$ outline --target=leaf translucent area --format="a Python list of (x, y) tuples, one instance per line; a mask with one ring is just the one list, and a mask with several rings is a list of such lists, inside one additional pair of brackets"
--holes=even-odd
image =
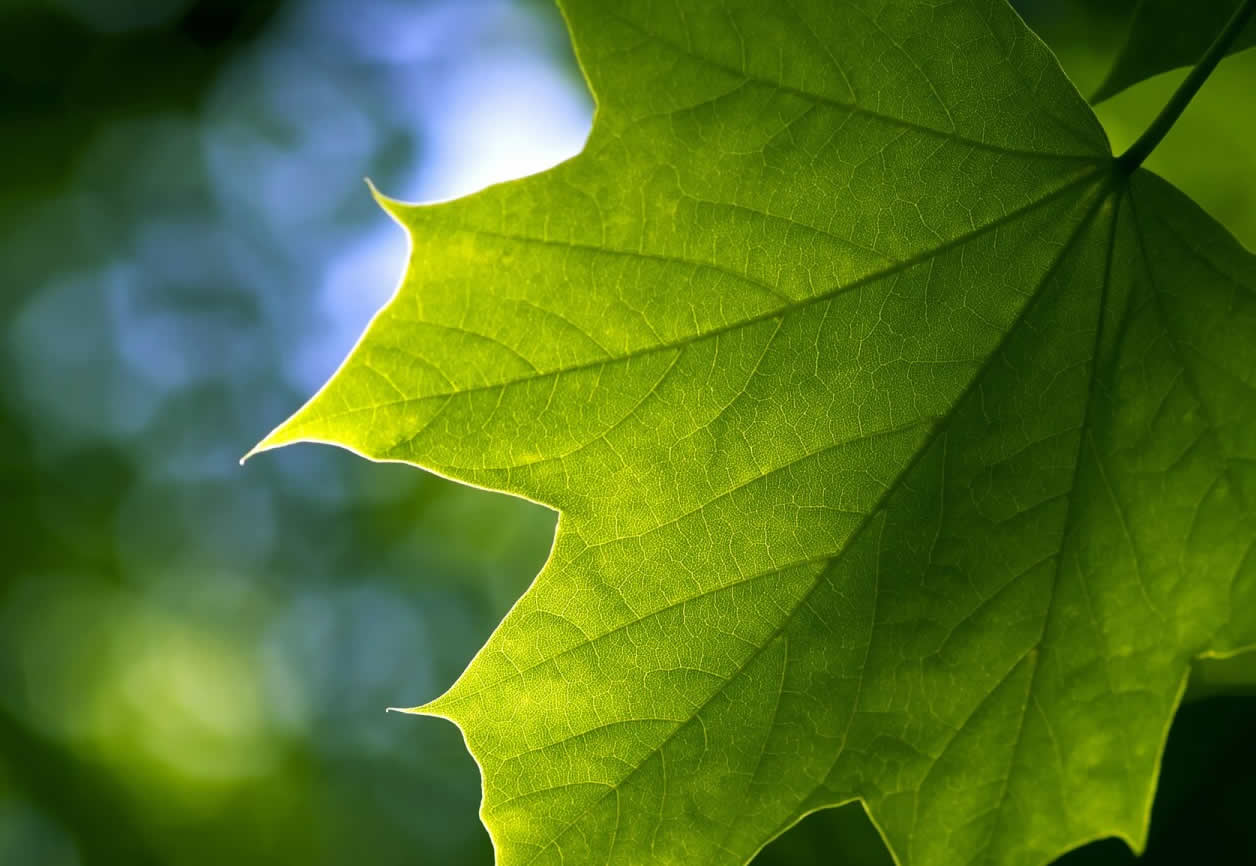
[[(1128, 4), (1126, 38), (1106, 77), (1092, 97), (1095, 102), (1102, 101), (1143, 80), (1175, 68), (1192, 65), (1199, 60), (1240, 4), (1241, 0), (1194, 0), (1190, 4), (1175, 0), (1132, 0)], [(1241, 32), (1228, 53), (1232, 54), (1256, 44), (1256, 20), (1252, 20)]]
[(1152, 175), (1116, 176), (1098, 123), (1040, 43), (1002, 2), (568, 2), (563, 7), (599, 109), (585, 152), (552, 171), (433, 207), (385, 203), (413, 239), (405, 283), (328, 386), (258, 447), (322, 440), (535, 499), (561, 510), (552, 558), (451, 691), (420, 710), (455, 720), (484, 772), (483, 816), (503, 864), (740, 863), (808, 811), (861, 798), (902, 864), (1040, 864), (1083, 841), (1114, 833), (1141, 847), (1161, 747), (1192, 658), (1256, 644), (1256, 399), (1256, 262), (1194, 205)]

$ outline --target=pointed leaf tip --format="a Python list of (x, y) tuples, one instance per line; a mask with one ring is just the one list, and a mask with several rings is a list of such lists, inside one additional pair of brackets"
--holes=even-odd
[(400, 713), (414, 715), (428, 715), (425, 711), (425, 706), (419, 706), (410, 708), (396, 707), (387, 707), (385, 712), (394, 713)]
[(403, 210), (410, 205), (405, 202), (382, 193), (371, 178), (363, 178), (372, 196), (378, 205), (395, 221), (404, 228), (405, 224), (401, 216)]

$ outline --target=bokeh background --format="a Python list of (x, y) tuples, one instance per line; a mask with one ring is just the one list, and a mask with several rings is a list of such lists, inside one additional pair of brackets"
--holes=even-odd
[[(377, 466), (331, 448), (297, 446), (238, 465), (238, 458), (327, 378), (396, 284), (405, 256), (404, 236), (370, 201), (364, 176), (396, 198), (442, 199), (547, 167), (580, 150), (593, 111), (554, 7), (540, 0), (0, 0), (0, 718), (0, 866), (116, 864), (486, 864), (493, 853), (477, 816), (479, 776), (452, 725), (382, 711), (432, 698), (453, 680), (546, 558), (555, 515), (535, 505), (469, 489), (399, 466)], [(1256, 704), (1243, 663), (1206, 672), (1173, 729), (1146, 863), (1256, 862)], [(1225, 62), (1151, 162), (1256, 248), (1256, 51)], [(875, 831), (856, 806), (814, 815), (766, 850), (764, 863), (889, 863)], [(1021, 3), (1085, 91), (1113, 47), (1104, 37), (1102, 3)], [(1170, 73), (1111, 100), (1100, 111), (1117, 148), (1135, 137), (1181, 77)], [(1072, 864), (1133, 862), (1119, 843), (1101, 842), (1066, 858)], [(1076, 38), (1078, 14), (1099, 18)]]

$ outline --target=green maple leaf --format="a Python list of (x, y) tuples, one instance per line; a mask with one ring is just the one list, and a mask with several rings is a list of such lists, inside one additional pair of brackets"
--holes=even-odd
[[(1241, 5), (1241, 0), (1196, 0), (1187, 7), (1178, 0), (1122, 0), (1118, 5), (1118, 18), (1126, 35), (1124, 41), (1104, 79), (1091, 98), (1095, 101), (1104, 100), (1145, 79), (1169, 70), (1195, 63), (1203, 54), (1218, 32)], [(1249, 22), (1231, 45), (1230, 54), (1256, 45), (1256, 22)]]
[(584, 153), (548, 172), (432, 207), (383, 202), (413, 239), (405, 282), (325, 389), (257, 448), (320, 440), (549, 504), (561, 513), (549, 563), (452, 689), (419, 711), (456, 721), (484, 772), (483, 816), (503, 864), (740, 863), (809, 811), (861, 799), (901, 864), (1039, 864), (1086, 840), (1113, 834), (1141, 847), (1163, 742), (1193, 658), (1236, 653), (1256, 644), (1256, 260), (1183, 195), (1126, 159), (1114, 161), (1096, 119), (1043, 46), (1001, 0), (567, 2), (563, 8), (599, 110)]

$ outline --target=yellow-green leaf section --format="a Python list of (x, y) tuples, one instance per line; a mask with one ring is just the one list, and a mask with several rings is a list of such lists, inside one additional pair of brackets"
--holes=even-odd
[(453, 688), (421, 709), (457, 722), (484, 774), (483, 818), (504, 864), (739, 864), (808, 811), (861, 798), (900, 864), (1041, 864), (1083, 841), (1114, 834), (1142, 846), (1162, 744), (1193, 658), (1256, 645), (1256, 260), (1186, 198), (1150, 173), (1116, 171), (1100, 126), (1048, 52), (1001, 0), (629, 0), (570, 0), (562, 5), (599, 110), (585, 152), (551, 171), (432, 207), (383, 202), (410, 234), (413, 250), (404, 283), (327, 386), (258, 448), (321, 440), (543, 502), (561, 511), (551, 560)]

